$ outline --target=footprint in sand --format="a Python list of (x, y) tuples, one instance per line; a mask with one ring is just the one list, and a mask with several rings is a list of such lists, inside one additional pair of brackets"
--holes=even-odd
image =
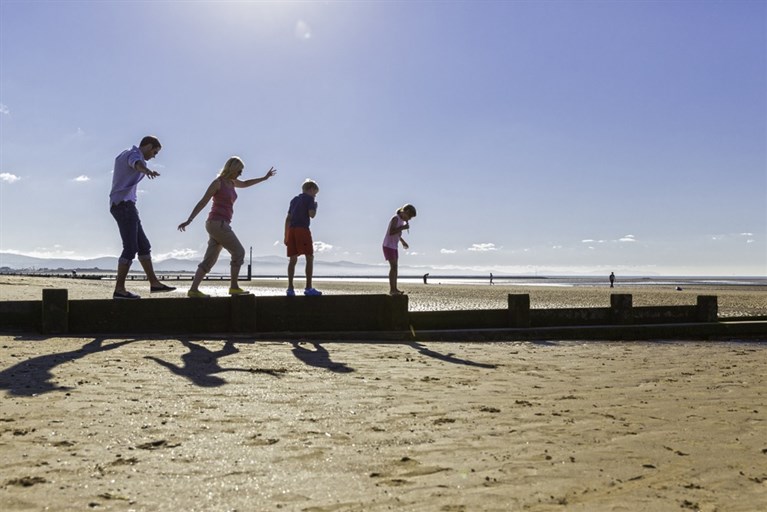
[(450, 470), (450, 468), (435, 466), (424, 466), (418, 461), (409, 457), (404, 457), (399, 460), (392, 463), (393, 469), (388, 472), (374, 472), (370, 474), (370, 478), (387, 478), (384, 485), (397, 486), (406, 485), (412, 482), (402, 477), (415, 477), (429, 475)]

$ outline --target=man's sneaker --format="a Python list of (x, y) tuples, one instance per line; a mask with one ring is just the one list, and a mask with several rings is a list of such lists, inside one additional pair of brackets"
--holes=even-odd
[(131, 300), (140, 299), (140, 296), (136, 294), (130, 292), (126, 290), (122, 291), (115, 291), (113, 294), (113, 299), (127, 299)]
[(244, 290), (240, 288), (230, 288), (229, 290), (229, 294), (233, 296), (236, 295), (246, 295), (250, 294), (250, 292), (246, 290)]
[(150, 289), (150, 293), (163, 292), (168, 292), (176, 290), (176, 288), (171, 286), (166, 285), (162, 283), (159, 284), (161, 285), (155, 286), (151, 286)]
[(309, 296), (319, 296), (323, 293), (313, 288), (306, 288), (304, 291), (304, 295)]
[(289, 297), (293, 297), (295, 296), (295, 292), (293, 288), (288, 288), (286, 292), (286, 295)]
[(191, 290), (191, 289), (187, 292), (187, 296), (190, 298), (210, 298), (210, 295), (205, 294), (202, 292), (198, 290)]

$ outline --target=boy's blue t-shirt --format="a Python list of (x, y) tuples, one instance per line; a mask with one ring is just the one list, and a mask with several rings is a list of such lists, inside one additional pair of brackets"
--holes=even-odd
[(309, 210), (317, 210), (317, 204), (312, 196), (306, 193), (302, 193), (291, 200), (288, 212), (290, 218), (289, 227), (298, 227), (309, 228), (310, 223)]

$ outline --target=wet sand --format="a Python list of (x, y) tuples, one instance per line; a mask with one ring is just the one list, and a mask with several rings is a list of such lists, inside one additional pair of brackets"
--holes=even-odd
[[(246, 337), (122, 338), (82, 338), (0, 334), (0, 458), (0, 511), (74, 510), (305, 511), (677, 511), (755, 511), (767, 509), (767, 353), (764, 341), (694, 342), (599, 342), (408, 343), (256, 342)], [(443, 287), (439, 292), (411, 289), (411, 308), (439, 304), (471, 304), (499, 291), (476, 286), (465, 292)], [(531, 289), (534, 308), (550, 301), (561, 307), (610, 300), (604, 289), (571, 292)], [(0, 300), (39, 300), (44, 282), (14, 281), (0, 275)], [(728, 291), (727, 307), (734, 312), (764, 311), (764, 294)], [(100, 282), (61, 286), (58, 280), (51, 287), (70, 287), (70, 298), (106, 298), (112, 285)], [(640, 300), (696, 299), (669, 290)], [(329, 294), (349, 291), (349, 286), (320, 283)]]
[[(574, 287), (542, 286), (434, 284), (411, 283), (403, 283), (400, 287), (408, 293), (410, 311), (507, 308), (507, 294), (530, 294), (531, 308), (604, 307), (609, 307), (611, 293), (633, 294), (633, 306), (695, 305), (698, 295), (717, 295), (720, 317), (767, 316), (767, 286), (744, 286), (702, 285), (686, 287), (680, 292), (668, 285), (618, 286), (612, 289), (607, 286), (580, 286)], [(43, 288), (68, 288), (70, 299), (110, 299), (115, 281), (0, 275), (0, 300), (41, 300)], [(313, 284), (325, 294), (386, 294), (389, 286), (382, 282), (368, 282), (336, 281), (320, 279)], [(128, 289), (141, 295), (142, 299), (160, 297), (177, 297), (186, 299), (186, 292), (191, 284), (189, 280), (167, 280), (166, 283), (179, 288), (172, 293), (150, 294), (147, 281), (128, 282)], [(283, 279), (262, 279), (240, 282), (241, 287), (257, 295), (284, 295), (287, 281)], [(228, 281), (204, 281), (201, 290), (215, 296), (226, 296), (228, 289)], [(304, 280), (299, 280), (295, 285), (302, 286)]]

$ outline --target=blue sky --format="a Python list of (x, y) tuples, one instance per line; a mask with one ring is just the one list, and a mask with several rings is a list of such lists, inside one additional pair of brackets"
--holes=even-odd
[(717, 275), (767, 275), (767, 3), (761, 1), (339, 2), (48, 2), (1, 0), (0, 17), (0, 251), (78, 258), (120, 254), (120, 238), (107, 206), (114, 157), (149, 133), (159, 137), (164, 148), (150, 164), (162, 177), (141, 182), (138, 206), (157, 260), (171, 256), (200, 259), (207, 241), (202, 213), (184, 234), (176, 230), (230, 155), (243, 157), (246, 177), (261, 176), (274, 165), (277, 177), (240, 193), (232, 227), (255, 256), (285, 254), (281, 239), (287, 205), (307, 176), (320, 182), (319, 209), (312, 226), (319, 259), (383, 264), (380, 246), (387, 222), (395, 209), (408, 201), (418, 207), (401, 264), (517, 274), (610, 271), (622, 274)]

